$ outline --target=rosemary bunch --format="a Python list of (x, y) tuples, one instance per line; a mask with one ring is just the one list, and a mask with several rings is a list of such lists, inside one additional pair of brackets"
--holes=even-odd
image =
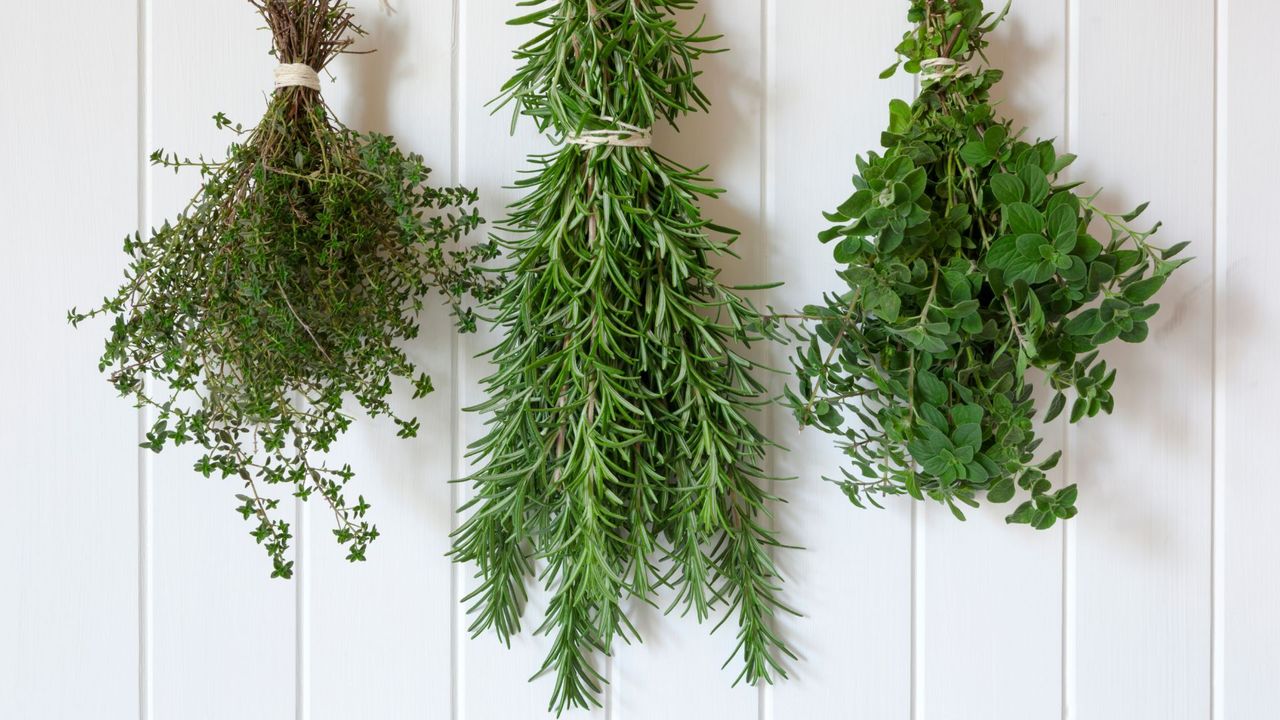
[[(348, 498), (349, 467), (329, 468), (320, 458), (352, 423), (343, 402), (350, 395), (370, 416), (391, 416), (407, 439), (420, 431), (417, 419), (397, 417), (389, 403), (393, 377), (410, 379), (419, 397), (432, 392), (431, 378), (418, 372), (399, 345), (419, 335), (418, 315), (432, 289), (444, 293), (463, 329), (475, 327), (472, 315), (461, 306), (466, 295), (485, 297), (491, 285), (476, 264), (497, 254), (494, 245), (458, 250), (456, 241), (483, 222), (473, 208), (477, 194), (462, 188), (433, 189), (425, 184), (430, 172), (420, 156), (403, 154), (388, 136), (355, 133), (338, 123), (315, 87), (288, 85), (276, 89), (259, 126), (248, 130), (218, 114), (214, 121), (237, 135), (222, 162), (186, 159), (158, 150), (152, 163), (176, 170), (192, 167), (202, 175), (202, 188), (182, 213), (144, 238), (140, 232), (124, 242), (130, 263), (122, 288), (93, 311), (69, 313), (72, 324), (101, 315), (115, 318), (100, 364), (117, 390), (156, 412), (145, 446), (154, 451), (195, 442), (206, 451), (195, 467), (202, 474), (239, 478), (245, 488), (238, 511), (255, 524), (253, 535), (271, 556), (275, 577), (291, 577), (290, 525), (274, 515), (280, 501), (262, 493), (264, 485), (284, 485), (299, 499), (319, 494), (334, 512), (335, 534), (351, 561), (364, 560), (368, 544), (377, 537), (364, 497)], [(303, 64), (318, 73), (363, 34), (343, 0), (250, 0), (274, 33), (274, 55), (284, 64)]]
[(820, 237), (834, 244), (843, 287), (803, 313), (811, 321), (800, 334), (804, 344), (794, 361), (800, 386), (787, 392), (800, 421), (836, 436), (852, 464), (837, 481), (856, 506), (898, 493), (945, 503), (963, 520), (960, 504), (976, 507), (979, 494), (996, 503), (1009, 502), (1021, 490), (1030, 497), (1007, 518), (1042, 530), (1076, 514), (1076, 487), (1054, 490), (1046, 476), (1061, 454), (1039, 461), (1029, 369), (1041, 370), (1055, 394), (1044, 417), (1047, 423), (1071, 406), (1071, 422), (1113, 410), (1116, 375), (1099, 356), (1099, 348), (1110, 341), (1143, 342), (1159, 306), (1148, 302), (1185, 260), (1173, 260), (1186, 243), (1163, 251), (1149, 242), (1160, 226), (1145, 230), (1132, 225), (1146, 205), (1125, 216), (1109, 213), (1060, 175), (1076, 158), (1056, 152), (1053, 141), (1029, 142), (995, 111), (988, 93), (1003, 75), (999, 70), (973, 67), (1003, 16), (984, 12), (982, 0), (912, 0), (909, 19), (916, 25), (897, 47), (901, 60), (882, 75), (899, 70), (921, 74), (923, 88), (914, 104), (893, 101), (882, 153), (859, 158), (854, 196), (828, 217), (835, 225)]
[(538, 24), (543, 32), (516, 53), (524, 64), (498, 100), (569, 142), (553, 155), (534, 157), (535, 171), (520, 184), (527, 194), (512, 209), (504, 241), (512, 280), (488, 306), (505, 337), (489, 354), (497, 370), (484, 382), (491, 398), (473, 411), (493, 413), (489, 433), (471, 449), (478, 465), (468, 517), (455, 535), (455, 559), (477, 564), (480, 586), (469, 596), (476, 634), (491, 630), (505, 641), (519, 631), (527, 583), (535, 574), (552, 595), (546, 617), (537, 630), (553, 638), (542, 672), (556, 676), (551, 706), (556, 711), (595, 704), (604, 681), (591, 657), (638, 636), (628, 617), (627, 600), (650, 603), (663, 585), (675, 589), (673, 606), (704, 621), (718, 605), (737, 615), (741, 678), (752, 683), (784, 674), (777, 656), (788, 651), (769, 625), (778, 608), (779, 577), (769, 551), (778, 544), (769, 527), (763, 458), (770, 443), (751, 423), (750, 412), (770, 401), (743, 349), (765, 338), (758, 310), (720, 281), (710, 259), (727, 254), (736, 234), (701, 217), (698, 202), (719, 195), (699, 170), (682, 166), (647, 148), (648, 128), (709, 104), (697, 85), (694, 64), (714, 38), (679, 32), (671, 13), (695, 5), (690, 0), (534, 0), (535, 12), (512, 22)]

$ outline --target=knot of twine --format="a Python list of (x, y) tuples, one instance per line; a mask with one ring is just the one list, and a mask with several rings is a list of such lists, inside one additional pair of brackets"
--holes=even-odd
[(939, 80), (945, 77), (959, 77), (972, 74), (972, 69), (967, 65), (962, 64), (952, 58), (938, 57), (924, 60), (920, 62), (921, 70), (921, 79), (926, 82)]
[(585, 131), (571, 135), (566, 138), (567, 143), (588, 148), (595, 148), (604, 146), (619, 147), (647, 148), (652, 146), (652, 130), (638, 127), (630, 124), (616, 121), (611, 118), (601, 118), (606, 121), (614, 124), (615, 128)]
[[(276, 67), (274, 71), (275, 82), (274, 87), (278, 89), (289, 87), (304, 87), (319, 92), (321, 88), (319, 73), (313, 68), (306, 64), (300, 63), (285, 63)], [(390, 15), (396, 12), (389, 0), (380, 0), (380, 7), (386, 14)]]

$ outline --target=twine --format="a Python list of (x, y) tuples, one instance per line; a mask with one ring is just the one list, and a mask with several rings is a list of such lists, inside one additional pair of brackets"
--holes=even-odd
[(652, 130), (639, 127), (625, 123), (615, 121), (610, 118), (602, 118), (617, 126), (613, 129), (607, 129), (584, 131), (565, 138), (567, 143), (588, 148), (595, 148), (604, 146), (619, 147), (647, 148), (652, 146)]
[(973, 72), (971, 68), (951, 58), (940, 57), (927, 59), (920, 62), (921, 70), (921, 79), (926, 82), (939, 80), (945, 77), (957, 77), (969, 75)]
[(306, 64), (297, 63), (293, 64), (282, 64), (276, 67), (274, 72), (275, 78), (275, 89), (290, 87), (305, 87), (317, 91), (321, 90), (320, 78), (316, 70)]

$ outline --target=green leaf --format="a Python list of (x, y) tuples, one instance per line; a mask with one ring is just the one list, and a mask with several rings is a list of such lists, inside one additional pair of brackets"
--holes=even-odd
[(1025, 188), (1021, 181), (1015, 176), (1008, 174), (1000, 174), (991, 177), (991, 186), (993, 194), (1001, 204), (1006, 205), (1022, 202), (1025, 197)]
[(909, 199), (916, 200), (920, 198), (925, 192), (927, 185), (927, 174), (923, 168), (918, 168), (908, 175), (903, 182), (909, 191)]
[(1168, 281), (1168, 276), (1157, 276), (1140, 281), (1126, 287), (1123, 293), (1124, 298), (1129, 301), (1135, 303), (1144, 303), (1155, 295), (1164, 285)]
[(1149, 203), (1144, 202), (1133, 211), (1123, 216), (1122, 219), (1127, 222), (1132, 222), (1138, 219), (1146, 210), (1149, 206)]
[(972, 448), (976, 452), (981, 450), (983, 436), (981, 426), (975, 423), (961, 425), (952, 433), (952, 440), (958, 447), (965, 446)]
[(1019, 172), (1019, 178), (1025, 186), (1027, 199), (1033, 206), (1039, 206), (1048, 198), (1051, 188), (1043, 171), (1037, 167), (1028, 165)]
[(1058, 157), (1054, 164), (1050, 174), (1055, 176), (1059, 174), (1075, 162), (1078, 159), (1076, 155), (1067, 153), (1059, 156)]
[(1002, 504), (1010, 502), (1014, 497), (1016, 493), (1016, 488), (1012, 478), (1006, 477), (996, 482), (988, 491), (987, 496), (988, 501), (995, 504)]
[(1115, 272), (1110, 266), (1100, 262), (1096, 262), (1089, 266), (1089, 286), (1092, 290), (1096, 290), (1101, 287), (1111, 282), (1115, 276)]
[(1083, 419), (1088, 410), (1088, 402), (1083, 398), (1079, 398), (1074, 402), (1070, 418), (1070, 422), (1074, 424)]
[(865, 306), (869, 311), (879, 316), (886, 322), (892, 323), (898, 320), (901, 307), (901, 298), (892, 290), (882, 286), (877, 286), (868, 290)]
[(995, 125), (987, 129), (983, 137), (983, 143), (990, 156), (994, 159), (998, 156), (1004, 144), (1008, 137), (1008, 131), (1003, 125)]
[(836, 245), (833, 254), (834, 258), (838, 263), (845, 264), (853, 263), (859, 258), (862, 246), (862, 239), (849, 236)]
[(973, 141), (964, 145), (960, 151), (960, 156), (964, 162), (971, 166), (978, 167), (984, 167), (989, 164), (994, 160), (994, 156), (983, 142)]
[(1046, 424), (1053, 422), (1064, 411), (1067, 401), (1066, 394), (1059, 392), (1055, 394), (1043, 421)]
[(1007, 524), (1030, 524), (1035, 515), (1035, 507), (1033, 501), (1027, 501), (1021, 505), (1010, 515), (1006, 519)]
[(989, 268), (1007, 269), (1014, 258), (1019, 254), (1017, 241), (1018, 237), (1011, 235), (1006, 235), (993, 243), (986, 258), (986, 263)]
[(899, 99), (895, 99), (890, 102), (890, 121), (889, 132), (896, 134), (901, 134), (906, 132), (911, 126), (912, 111), (910, 105), (904, 101)]
[(1123, 331), (1119, 336), (1122, 341), (1135, 344), (1144, 342), (1148, 339), (1150, 330), (1149, 325), (1145, 322), (1136, 322), (1131, 329)]
[(1034, 234), (1039, 235), (1045, 231), (1045, 217), (1031, 205), (1026, 203), (1014, 203), (1004, 207), (1004, 221), (1013, 234)]
[(1069, 335), (1085, 337), (1093, 336), (1101, 330), (1105, 324), (1101, 317), (1098, 309), (1094, 308), (1082, 312), (1066, 324), (1064, 331)]
[(1059, 205), (1050, 212), (1046, 226), (1049, 236), (1056, 238), (1065, 235), (1070, 235), (1072, 239), (1071, 244), (1062, 252), (1068, 252), (1075, 248), (1075, 237), (1078, 227), (1078, 216), (1072, 208), (1064, 205)]
[(927, 371), (922, 371), (917, 374), (917, 387), (926, 401), (937, 406), (946, 405), (948, 398), (948, 393), (945, 384), (933, 374)]
[(867, 190), (860, 190), (852, 196), (844, 203), (839, 206), (838, 211), (843, 217), (850, 219), (854, 219), (862, 217), (870, 208), (874, 200), (873, 192)]
[(957, 426), (969, 424), (979, 425), (985, 416), (985, 412), (981, 406), (971, 404), (954, 407), (951, 411), (952, 419)]

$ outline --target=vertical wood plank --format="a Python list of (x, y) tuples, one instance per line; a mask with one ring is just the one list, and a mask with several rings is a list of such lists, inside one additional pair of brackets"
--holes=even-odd
[[(369, 562), (351, 566), (330, 532), (332, 515), (321, 503), (307, 503), (306, 560), (301, 566), (303, 687), (308, 716), (317, 720), (357, 717), (390, 718), (446, 718), (451, 711), (451, 564), (446, 556), (451, 525), (453, 320), (438, 296), (427, 299), (421, 338), (407, 347), (411, 360), (432, 377), (438, 392), (415, 402), (408, 384), (397, 382), (394, 406), (424, 422), (418, 439), (399, 440), (396, 425), (386, 420), (371, 421), (363, 415), (335, 450), (335, 461), (350, 463), (357, 474), (351, 489), (374, 505), (371, 515), (383, 534), (369, 549)], [(395, 16), (384, 16), (375, 0), (352, 2), (368, 35), (358, 47), (376, 49), (375, 54), (343, 56), (332, 66), (336, 83), (325, 86), (325, 96), (340, 119), (355, 130), (391, 134), (406, 153), (421, 153), (433, 171), (430, 181), (435, 186), (448, 186), (452, 173), (451, 51), (453, 12), (450, 0), (398, 4)]]
[[(460, 181), (465, 185), (482, 187), (481, 214), (490, 221), (489, 231), (505, 217), (505, 207), (522, 195), (510, 187), (528, 167), (527, 155), (549, 151), (551, 145), (523, 118), (512, 135), (510, 108), (494, 113), (486, 105), (518, 68), (511, 53), (538, 28), (529, 26), (507, 26), (507, 21), (524, 13), (514, 0), (461, 0), (459, 26), (458, 144)], [(531, 683), (528, 679), (541, 667), (550, 645), (546, 638), (532, 636), (545, 614), (546, 596), (531, 585), (530, 601), (524, 615), (524, 634), (513, 639), (510, 650), (490, 634), (471, 640), (466, 631), (472, 619), (463, 612), (458, 615), (462, 640), (457, 714), (467, 720), (507, 720), (513, 717), (542, 717), (552, 694), (553, 680), (547, 677)], [(459, 407), (476, 406), (485, 396), (479, 381), (491, 372), (487, 359), (476, 357), (495, 345), (499, 338), (488, 332), (460, 337)], [(462, 436), (458, 449), (459, 465), (464, 475), (474, 470), (465, 457), (466, 447), (484, 435), (486, 417), (464, 412), (459, 419)], [(463, 596), (475, 588), (474, 567), (463, 568)], [(605, 711), (564, 714), (566, 718), (604, 718)], [(465, 495), (470, 488), (464, 485), (458, 488)]]
[[(139, 705), (138, 522), (137, 421), (130, 403), (118, 397), (95, 366), (110, 324), (95, 320), (74, 331), (63, 321), (69, 306), (89, 307), (117, 287), (125, 261), (120, 241), (138, 225), (138, 5), (130, 0), (113, 0), (84, 6), (28, 3), (6, 5), (7, 21), (14, 30), (0, 47), (0, 65), (10, 70), (4, 83), (5, 111), (0, 114), (0, 137), (7, 138), (0, 173), (5, 259), (0, 265), (0, 302), (5, 309), (6, 349), (0, 356), (0, 422), (1, 490), (9, 502), (8, 533), (16, 543), (0, 560), (5, 585), (0, 604), (0, 718), (137, 717)], [(91, 66), (76, 58), (95, 58)]]
[[(792, 415), (778, 412), (775, 435), (791, 452), (776, 455), (776, 475), (798, 479), (780, 484), (779, 492), (788, 499), (776, 518), (784, 541), (805, 549), (781, 553), (781, 566), (789, 579), (787, 599), (804, 617), (782, 619), (781, 628), (800, 657), (791, 679), (772, 689), (772, 717), (779, 719), (833, 717), (907, 719), (911, 713), (912, 629), (912, 520), (909, 500), (891, 502), (885, 511), (859, 511), (822, 477), (837, 477), (844, 458), (828, 436), (814, 431), (798, 433)], [(912, 79), (901, 75), (888, 82), (877, 79), (879, 71), (894, 61), (893, 49), (906, 28), (906, 3), (779, 2), (773, 6), (770, 108), (769, 217), (767, 260), (771, 278), (787, 283), (774, 294), (780, 312), (814, 303), (839, 284), (830, 248), (819, 243), (816, 234), (826, 226), (821, 212), (836, 207), (851, 194), (855, 156), (877, 148), (887, 120), (889, 99), (912, 97)], [(789, 369), (790, 359), (778, 358), (777, 366)]]
[[(947, 508), (930, 504), (926, 510), (925, 613), (926, 640), (924, 679), (926, 717), (932, 720), (1013, 720), (1056, 717), (1061, 715), (1063, 525), (1046, 532), (1006, 524), (1003, 519), (1014, 508), (986, 503), (980, 510), (966, 510), (968, 522), (958, 523)], [(1006, 70), (1005, 78), (994, 92), (1001, 113), (1026, 129), (1026, 139), (1064, 138), (1066, 89), (1066, 8), (1063, 0), (1018, 0), (1004, 25), (989, 37), (993, 45), (987, 50), (992, 66)], [(1062, 448), (1066, 436), (1062, 419), (1048, 426), (1037, 423), (1045, 455)], [(1063, 476), (1061, 465), (1051, 479), (1061, 487)], [(1005, 3), (986, 3), (997, 13)], [(1046, 404), (1050, 396), (1042, 391), (1041, 402)]]
[[(766, 283), (774, 269), (764, 263), (767, 249), (762, 198), (764, 91), (763, 0), (703, 0), (677, 18), (683, 28), (691, 30), (705, 19), (705, 33), (725, 36), (714, 44), (728, 53), (705, 55), (698, 63), (700, 84), (711, 100), (710, 113), (695, 113), (680, 121), (679, 133), (667, 125), (655, 128), (655, 150), (693, 168), (708, 165), (708, 175), (726, 192), (721, 198), (701, 203), (704, 216), (743, 234), (734, 248), (743, 258), (726, 257), (716, 262), (724, 268), (723, 281), (732, 286)], [(708, 720), (729, 720), (757, 716), (760, 690), (748, 685), (731, 686), (742, 665), (740, 656), (721, 669), (735, 650), (737, 623), (731, 618), (714, 635), (708, 635), (724, 615), (717, 615), (700, 625), (692, 615), (681, 618), (679, 611), (664, 615), (673, 595), (668, 591), (655, 600), (660, 610), (631, 604), (644, 643), (618, 648), (616, 663), (617, 718), (640, 720), (668, 716), (677, 697), (681, 713)], [(754, 303), (765, 305), (770, 299), (760, 292), (748, 293)], [(762, 425), (768, 419), (763, 413), (753, 419)]]
[(1140, 346), (1108, 347), (1104, 354), (1119, 370), (1115, 416), (1095, 419), (1074, 428), (1070, 438), (1071, 473), (1081, 486), (1081, 513), (1073, 528), (1076, 556), (1076, 694), (1072, 716), (1094, 720), (1172, 720), (1209, 715), (1210, 565), (1213, 322), (1214, 8), (1209, 0), (1172, 6), (1156, 0), (1117, 3), (1104, 0), (1077, 0), (1077, 84), (1073, 149), (1082, 157), (1075, 176), (1108, 189), (1103, 202), (1114, 211), (1152, 200), (1151, 217), (1165, 220), (1162, 245), (1190, 239), (1200, 259), (1180, 272), (1158, 298), (1164, 308), (1152, 327), (1151, 340)]
[[(1271, 453), (1275, 445), (1275, 408), (1280, 392), (1275, 370), (1276, 324), (1280, 306), (1270, 273), (1280, 262), (1274, 231), (1274, 173), (1280, 149), (1274, 130), (1275, 98), (1258, 79), (1274, 61), (1275, 29), (1280, 22), (1280, 5), (1262, 0), (1231, 0), (1224, 21), (1220, 60), (1225, 60), (1220, 99), (1226, 103), (1222, 171), (1220, 190), (1224, 195), (1219, 254), (1220, 342), (1223, 346), (1221, 400), (1223, 469), (1222, 549), (1224, 594), (1216, 599), (1221, 604), (1223, 661), (1219, 718), (1262, 716), (1280, 706), (1280, 629), (1273, 609), (1280, 605), (1280, 573), (1275, 559), (1280, 553), (1280, 533), (1273, 514), (1280, 500)], [(1220, 0), (1224, 13), (1229, 3)]]
[[(295, 583), (270, 579), (271, 564), (249, 535), (251, 528), (235, 511), (238, 482), (205, 479), (191, 470), (199, 454), (194, 448), (168, 449), (153, 459), (153, 569), (154, 717), (194, 720), (229, 718), (278, 720), (295, 714)], [(249, 127), (263, 116), (275, 61), (267, 55), (272, 40), (249, 3), (194, 0), (182, 3), (156, 2), (153, 7), (152, 104), (153, 143), (188, 156), (220, 157), (232, 136), (215, 128), (210, 118), (218, 110)], [(198, 187), (198, 174), (153, 170), (153, 223), (159, 224), (183, 207)], [(280, 516), (292, 522), (292, 503), (283, 502)]]

